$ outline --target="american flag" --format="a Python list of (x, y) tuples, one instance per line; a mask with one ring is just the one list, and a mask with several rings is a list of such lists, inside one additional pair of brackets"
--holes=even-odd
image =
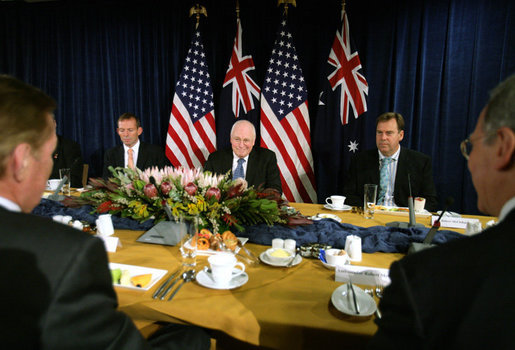
[(190, 168), (203, 166), (209, 154), (216, 150), (216, 132), (214, 112), (213, 94), (210, 81), (205, 54), (199, 31), (195, 31), (186, 61), (177, 84), (173, 100), (173, 104), (169, 124), (166, 145), (166, 154), (168, 158), (175, 167), (182, 166)]
[(243, 51), (242, 28), (240, 19), (238, 18), (235, 38), (232, 53), (220, 97), (220, 107), (217, 112), (218, 134), (218, 144), (219, 148), (224, 148), (230, 146), (230, 130), (236, 119), (245, 119), (251, 121), (258, 129), (259, 125), (259, 113), (258, 104), (260, 93), (260, 89), (254, 78), (255, 67), (251, 54), (244, 55)]
[[(341, 32), (337, 30), (327, 63), (327, 77), (325, 85), (320, 97), (313, 137), (313, 141), (316, 151), (316, 169), (321, 178), (338, 179), (344, 179), (352, 155), (360, 150), (360, 141), (364, 135), (364, 118), (357, 117), (367, 110), (366, 96), (368, 92), (368, 87), (365, 77), (359, 72), (361, 65), (357, 50), (353, 51), (351, 46), (348, 21), (346, 14), (343, 10), (340, 24)], [(333, 194), (341, 193), (342, 187), (342, 181), (325, 181), (318, 183), (318, 195), (324, 198)], [(354, 118), (349, 117), (352, 112)]]
[(237, 31), (231, 58), (223, 85), (224, 89), (227, 85), (232, 85), (232, 110), (235, 118), (239, 118), (240, 110), (241, 108), (245, 114), (256, 107), (252, 95), (259, 99), (260, 89), (248, 73), (248, 72), (256, 69), (251, 55), (243, 56), (242, 49), (242, 29), (240, 20), (238, 17), (237, 24)]
[(316, 202), (315, 178), (313, 167), (313, 159), (311, 151), (310, 122), (307, 103), (307, 89), (294, 45), (291, 33), (284, 17), (280, 27), (266, 74), (262, 91), (261, 106), (261, 145), (274, 151), (277, 156), (281, 177), (283, 191), (287, 200), (297, 202)]
[(368, 95), (368, 85), (366, 80), (363, 75), (358, 72), (361, 68), (361, 63), (357, 51), (352, 52), (351, 48), (348, 21), (346, 13), (343, 9), (342, 14), (342, 32), (336, 31), (336, 35), (327, 62), (335, 68), (328, 78), (333, 91), (340, 87), (340, 108), (339, 113), (343, 126), (349, 122), (349, 107), (351, 107), (355, 118), (367, 111), (366, 95)]

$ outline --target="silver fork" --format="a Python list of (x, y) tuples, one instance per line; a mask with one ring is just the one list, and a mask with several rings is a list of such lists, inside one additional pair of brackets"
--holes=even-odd
[[(383, 291), (384, 287), (381, 285), (376, 285), (375, 290), (374, 288), (375, 294), (379, 300), (381, 300), (383, 296)], [(376, 309), (376, 315), (379, 320), (382, 316), (382, 315), (379, 309), (379, 302)]]

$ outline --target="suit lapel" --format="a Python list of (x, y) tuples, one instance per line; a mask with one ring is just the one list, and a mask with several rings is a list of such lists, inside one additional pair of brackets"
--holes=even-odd
[(408, 166), (407, 155), (402, 146), (399, 155), (396, 173), (395, 182), (394, 194), (394, 198), (400, 198), (404, 195), (401, 189), (403, 183), (408, 183), (408, 179), (407, 177), (408, 169), (407, 171)]
[(146, 158), (147, 154), (145, 145), (140, 141), (140, 145), (139, 146), (137, 163), (136, 164), (137, 168), (142, 169), (144, 169), (146, 162)]

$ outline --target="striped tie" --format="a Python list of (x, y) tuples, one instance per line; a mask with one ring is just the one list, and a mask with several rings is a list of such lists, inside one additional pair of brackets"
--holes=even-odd
[(245, 161), (246, 160), (242, 158), (238, 158), (238, 163), (233, 175), (233, 180), (237, 179), (238, 178), (244, 178), (244, 175), (243, 164)]
[(382, 159), (380, 170), (380, 186), (379, 193), (378, 204), (383, 204), (385, 200), (385, 197), (389, 182), (390, 182), (389, 170), (388, 168), (390, 163), (393, 161), (392, 158), (386, 157)]

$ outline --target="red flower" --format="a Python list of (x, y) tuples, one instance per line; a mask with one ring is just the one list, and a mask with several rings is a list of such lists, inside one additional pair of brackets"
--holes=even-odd
[(210, 187), (206, 192), (206, 199), (210, 199), (211, 197), (215, 197), (217, 201), (219, 201), (221, 197), (221, 192), (219, 188), (214, 187)]
[(97, 212), (101, 214), (104, 213), (114, 210), (118, 210), (121, 209), (118, 205), (114, 205), (112, 201), (109, 200), (100, 204), (97, 208)]
[(163, 195), (166, 196), (168, 195), (172, 188), (171, 184), (168, 182), (166, 181), (162, 183), (160, 187)]
[(150, 198), (158, 197), (158, 192), (156, 188), (153, 184), (146, 184), (144, 187), (143, 191), (146, 196)]
[(194, 183), (190, 182), (184, 188), (185, 191), (191, 196), (195, 195), (196, 191), (197, 191), (197, 187)]

